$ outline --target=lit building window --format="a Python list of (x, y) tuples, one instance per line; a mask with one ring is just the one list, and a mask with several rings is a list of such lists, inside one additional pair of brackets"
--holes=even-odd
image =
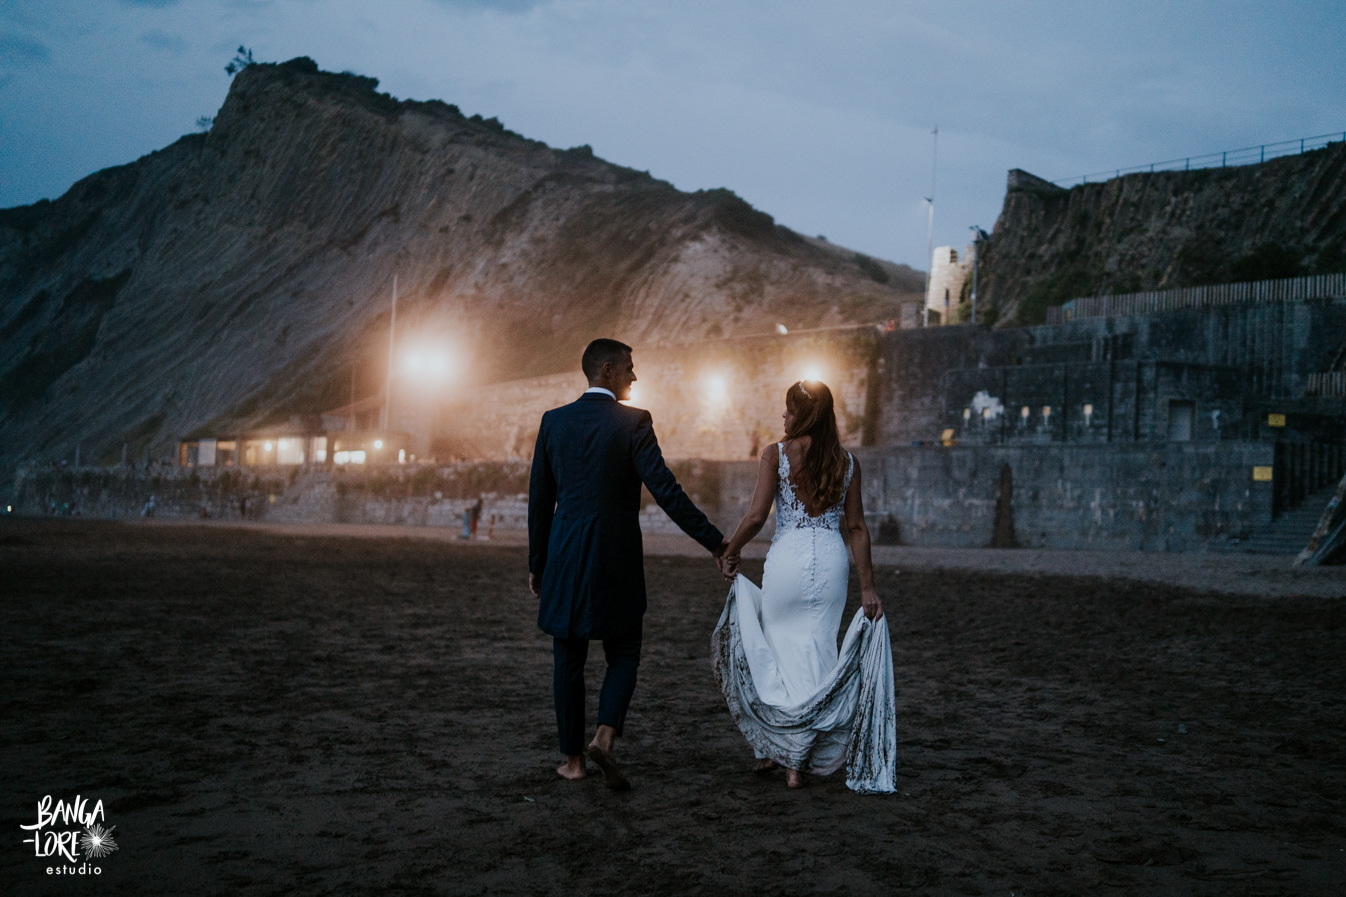
[(304, 463), (304, 440), (300, 437), (285, 437), (277, 440), (276, 463), (284, 465), (296, 465)]

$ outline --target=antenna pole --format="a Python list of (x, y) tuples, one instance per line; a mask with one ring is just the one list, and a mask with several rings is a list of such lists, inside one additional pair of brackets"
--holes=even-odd
[(928, 207), (928, 234), (926, 260), (927, 266), (925, 292), (925, 296), (923, 300), (923, 311), (922, 326), (928, 326), (929, 310), (929, 298), (933, 261), (933, 229), (935, 206), (935, 194), (937, 163), (937, 151), (938, 129), (937, 123), (932, 131), (932, 182), (930, 194), (927, 199)]

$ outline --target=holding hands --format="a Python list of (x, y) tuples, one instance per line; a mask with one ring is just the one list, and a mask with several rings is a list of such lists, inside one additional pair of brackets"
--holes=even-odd
[(741, 554), (737, 551), (731, 552), (726, 552), (721, 558), (719, 562), (720, 571), (726, 581), (732, 581), (738, 574), (741, 562)]
[(727, 541), (721, 543), (718, 549), (712, 553), (717, 566), (725, 580), (733, 580), (737, 575), (741, 560), (741, 555), (739, 550), (730, 551), (729, 543)]

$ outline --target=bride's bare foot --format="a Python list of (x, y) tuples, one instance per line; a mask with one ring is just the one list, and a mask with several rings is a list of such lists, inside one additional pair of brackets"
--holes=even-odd
[(753, 769), (754, 773), (761, 775), (772, 772), (780, 768), (780, 765), (775, 761), (769, 758), (762, 758), (758, 760)]
[(567, 761), (558, 766), (556, 771), (561, 777), (571, 780), (578, 780), (586, 778), (587, 771), (583, 755), (572, 757), (568, 757)]
[(786, 769), (786, 783), (788, 788), (797, 789), (805, 787), (807, 783), (804, 774), (797, 770)]

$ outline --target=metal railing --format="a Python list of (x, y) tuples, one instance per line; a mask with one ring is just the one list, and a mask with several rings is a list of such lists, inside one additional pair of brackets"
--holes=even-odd
[(1339, 273), (1285, 279), (1215, 285), (1078, 298), (1047, 310), (1047, 325), (1057, 325), (1081, 318), (1108, 317), (1182, 309), (1231, 305), (1295, 302), (1321, 298), (1346, 297), (1346, 274)]
[(1346, 372), (1330, 372), (1312, 373), (1307, 376), (1306, 389), (1306, 395), (1326, 397), (1346, 397)]
[(1087, 183), (1116, 178), (1128, 174), (1165, 171), (1177, 171), (1256, 164), (1275, 158), (1300, 154), (1304, 152), (1322, 148), (1335, 141), (1346, 141), (1346, 132), (1335, 132), (1330, 134), (1288, 140), (1203, 155), (1191, 156), (1127, 168), (1109, 170), (1052, 181), (1055, 185), (1066, 188)]

